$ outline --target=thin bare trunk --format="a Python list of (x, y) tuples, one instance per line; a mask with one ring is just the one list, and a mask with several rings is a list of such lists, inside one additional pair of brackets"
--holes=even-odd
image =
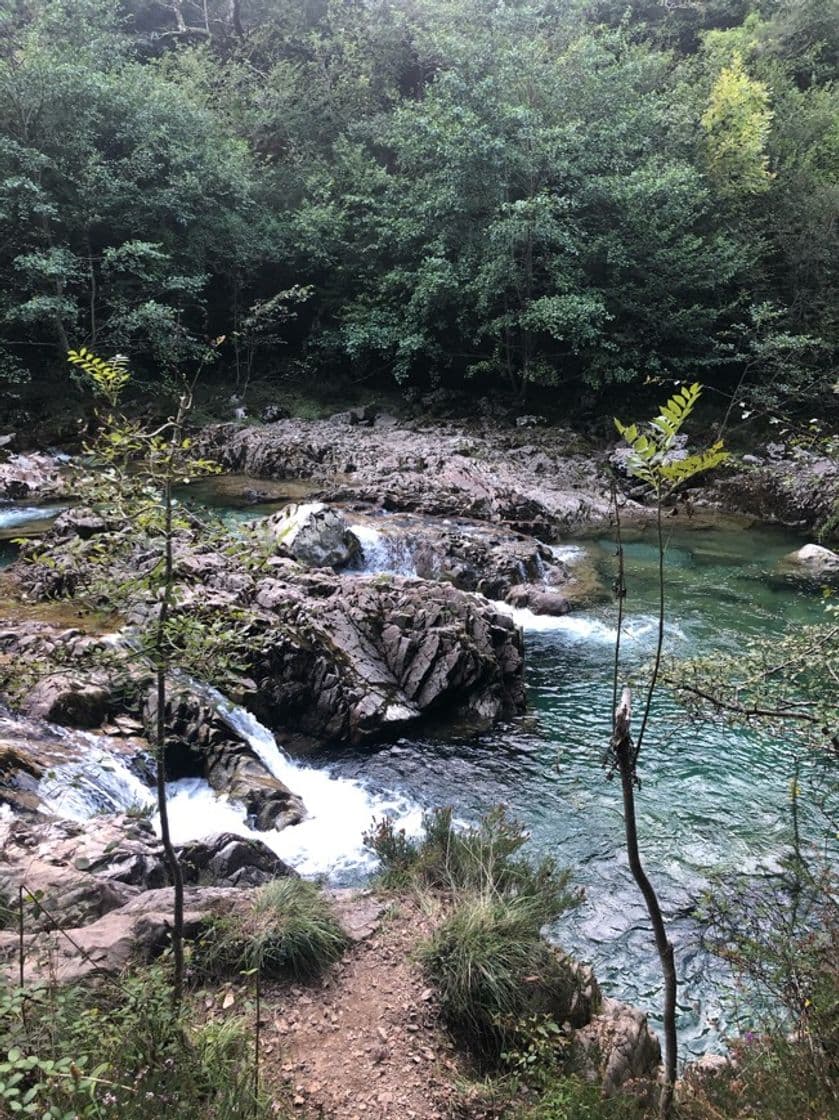
[(167, 683), (168, 662), (165, 651), (166, 629), (171, 603), (173, 580), (172, 489), (171, 479), (167, 478), (164, 487), (165, 533), (165, 561), (164, 584), (156, 633), (156, 698), (157, 702), (156, 725), (157, 767), (156, 789), (161, 828), (161, 839), (174, 890), (173, 927), (172, 939), (174, 964), (173, 991), (173, 1002), (176, 1007), (180, 1006), (183, 994), (184, 960), (184, 888), (182, 872), (171, 838), (166, 791), (165, 758)]
[(637, 752), (633, 746), (630, 732), (631, 714), (631, 696), (629, 688), (624, 688), (619, 706), (615, 711), (612, 747), (621, 779), (627, 852), (631, 872), (643, 896), (652, 927), (664, 979), (664, 996), (663, 1023), (665, 1047), (665, 1080), (661, 1093), (659, 1113), (662, 1120), (667, 1120), (671, 1112), (677, 1065), (676, 1008), (677, 982), (673, 947), (667, 936), (666, 928), (657, 895), (643, 867), (639, 851), (634, 793), (636, 779), (634, 762)]

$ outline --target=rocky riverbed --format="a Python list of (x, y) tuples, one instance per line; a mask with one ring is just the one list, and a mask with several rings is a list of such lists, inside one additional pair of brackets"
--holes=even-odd
[[(197, 526), (180, 529), (175, 547), (176, 613), (229, 628), (236, 671), (223, 687), (240, 704), (233, 719), (199, 680), (173, 681), (167, 711), (166, 771), (176, 782), (195, 783), (236, 808), (247, 827), (200, 844), (179, 841), (195, 915), (232, 905), (236, 890), (294, 870), (264, 839), (305, 830), (312, 810), (302, 771), (277, 767), (278, 745), (326, 758), (341, 744), (373, 747), (422, 730), (487, 726), (525, 709), (524, 646), (515, 611), (556, 618), (611, 595), (601, 573), (577, 542), (609, 525), (612, 479), (606, 459), (570, 432), (539, 425), (509, 428), (408, 425), (368, 410), (323, 421), (282, 420), (261, 426), (217, 425), (200, 434), (200, 450), (247, 477), (233, 486), (242, 506), (267, 504), (273, 513), (213, 527), (212, 540)], [(148, 816), (154, 761), (148, 738), (157, 713), (148, 669), (131, 637), (155, 613), (141, 580), (160, 560), (155, 544), (103, 511), (72, 507), (29, 545), (3, 577), (8, 619), (0, 627), (0, 667), (11, 712), (0, 714), (0, 801), (5, 841), (0, 862), (0, 893), (12, 898), (21, 884), (43, 891), (56, 918), (100, 950), (109, 937), (129, 951), (133, 940), (151, 954), (165, 939), (165, 866)], [(705, 492), (705, 519), (738, 509), (810, 525), (829, 511), (836, 495), (837, 465), (812, 457), (767, 457), (720, 473)], [(9, 497), (35, 505), (66, 493), (61, 461), (29, 457), (0, 464), (0, 486)], [(104, 626), (87, 612), (104, 574), (121, 584), (130, 572), (137, 582)], [(835, 553), (808, 549), (787, 567), (794, 578), (821, 580), (836, 569)], [(628, 530), (651, 516), (630, 481), (619, 478)], [(70, 816), (68, 790), (83, 797), (83, 812), (104, 812), (90, 836), (79, 812)], [(283, 489), (308, 500), (278, 509)], [(794, 464), (798, 487), (793, 495), (784, 481)], [(85, 967), (79, 958), (63, 963), (68, 975)], [(355, 813), (369, 813), (371, 802), (357, 796)]]

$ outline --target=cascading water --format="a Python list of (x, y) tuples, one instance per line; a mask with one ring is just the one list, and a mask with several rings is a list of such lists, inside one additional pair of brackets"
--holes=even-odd
[[(234, 705), (215, 689), (190, 682), (191, 687), (214, 705), (231, 730), (247, 742), (272, 775), (301, 797), (308, 813), (300, 824), (281, 830), (255, 831), (249, 826), (244, 806), (213, 790), (202, 778), (185, 779), (167, 784), (167, 792), (171, 832), (176, 845), (229, 831), (265, 843), (303, 875), (327, 875), (334, 883), (355, 880), (376, 861), (362, 839), (374, 820), (390, 815), (410, 834), (419, 831), (423, 811), (409, 798), (384, 791), (371, 791), (359, 780), (332, 776), (328, 771), (294, 762), (279, 749), (272, 733), (244, 708)], [(76, 756), (53, 767), (41, 780), (38, 791), (45, 808), (60, 817), (83, 821), (103, 813), (120, 813), (130, 809), (152, 809), (156, 802), (155, 794), (132, 773), (123, 758), (109, 751), (107, 737), (45, 725), (45, 730)], [(159, 819), (156, 814), (153, 820), (159, 832)]]
[(45, 808), (60, 817), (81, 821), (103, 813), (120, 813), (132, 809), (146, 809), (156, 803), (152, 791), (132, 772), (121, 758), (102, 748), (99, 737), (85, 732), (75, 732), (66, 736), (74, 745), (83, 747), (83, 757), (54, 767), (39, 782), (38, 792)]
[(358, 523), (351, 525), (351, 530), (362, 545), (363, 571), (371, 573), (381, 573), (394, 574), (410, 577), (416, 577), (416, 571), (409, 542), (401, 538), (387, 536), (371, 525)]

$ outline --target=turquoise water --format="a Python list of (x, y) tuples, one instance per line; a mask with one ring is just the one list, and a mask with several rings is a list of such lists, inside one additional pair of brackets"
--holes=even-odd
[[(554, 855), (586, 890), (585, 904), (550, 931), (564, 946), (592, 963), (605, 991), (655, 1012), (661, 995), (658, 968), (643, 905), (623, 855), (620, 783), (607, 780), (600, 760), (610, 732), (615, 615), (606, 607), (556, 620), (556, 628), (526, 633), (529, 712), (486, 736), (446, 742), (406, 739), (371, 756), (345, 753), (337, 769), (381, 787), (398, 788), (426, 805), (451, 804), (466, 819), (501, 801), (530, 829), (532, 850)], [(676, 948), (680, 980), (680, 1034), (685, 1054), (719, 1048), (733, 1024), (723, 998), (730, 993), (730, 982), (721, 966), (704, 951), (693, 907), (715, 874), (774, 869), (790, 838), (788, 791), (796, 745), (761, 734), (718, 725), (693, 726), (664, 694), (657, 702), (640, 765), (642, 785), (637, 797), (642, 853), (661, 897)], [(672, 534), (667, 554), (668, 650), (683, 655), (741, 648), (747, 638), (784, 630), (787, 626), (824, 620), (819, 589), (804, 590), (775, 577), (774, 562), (804, 542), (785, 532), (764, 528), (745, 531), (713, 530)], [(649, 660), (655, 644), (656, 550), (647, 540), (627, 544), (627, 615), (623, 644), (627, 672), (637, 671)], [(613, 568), (614, 545), (604, 540), (588, 545), (605, 575)], [(804, 814), (804, 834), (814, 842), (823, 838), (823, 824)], [(821, 764), (811, 759), (805, 764), (802, 781), (817, 777)]]

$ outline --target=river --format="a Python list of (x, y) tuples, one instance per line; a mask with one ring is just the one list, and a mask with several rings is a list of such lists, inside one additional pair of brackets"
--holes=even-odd
[[(526, 631), (528, 713), (485, 734), (439, 738), (408, 737), (375, 750), (340, 748), (330, 752), (329, 764), (275, 759), (273, 767), (315, 813), (313, 821), (263, 839), (302, 870), (344, 884), (361, 882), (372, 870), (360, 838), (372, 814), (391, 813), (414, 832), (422, 808), (453, 804), (459, 819), (470, 820), (501, 801), (529, 829), (531, 850), (556, 856), (586, 891), (584, 903), (549, 932), (568, 949), (593, 964), (604, 991), (654, 1011), (660, 1001), (660, 979), (646, 915), (623, 853), (619, 782), (608, 780), (601, 761), (610, 728), (616, 610), (606, 605), (557, 619), (516, 612)], [(694, 726), (663, 692), (657, 701), (640, 768), (642, 785), (637, 798), (642, 852), (663, 904), (675, 944), (680, 979), (679, 1030), (684, 1055), (719, 1049), (733, 1024), (728, 975), (704, 950), (694, 906), (716, 876), (745, 871), (759, 874), (776, 869), (792, 835), (789, 795), (795, 744), (762, 731), (746, 731), (721, 724)], [(789, 532), (769, 527), (685, 529), (668, 530), (666, 565), (668, 650), (684, 656), (742, 649), (746, 642), (824, 618), (819, 591), (784, 581), (774, 572), (777, 560), (804, 542)], [(655, 644), (656, 551), (649, 539), (635, 536), (626, 545), (628, 595), (624, 625), (622, 681), (641, 672)], [(243, 814), (195, 782), (173, 783), (173, 817), (180, 839), (225, 827), (247, 832)], [(614, 566), (614, 543), (597, 539), (577, 542), (607, 576)], [(804, 810), (804, 838), (813, 845), (824, 839), (822, 820)], [(809, 756), (803, 762), (802, 784), (817, 778), (822, 762)], [(253, 720), (248, 733), (263, 734)], [(231, 718), (247, 721), (240, 709)]]

